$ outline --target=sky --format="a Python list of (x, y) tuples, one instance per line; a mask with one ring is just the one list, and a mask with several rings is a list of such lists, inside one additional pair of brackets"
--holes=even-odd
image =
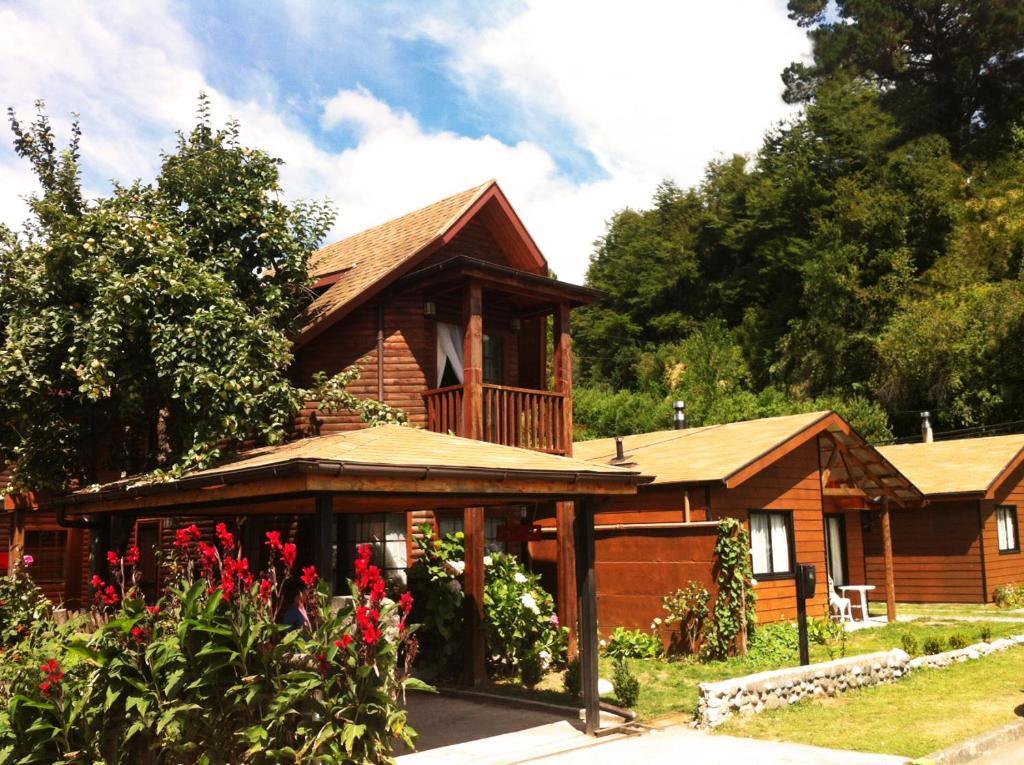
[[(786, 17), (785, 0), (629, 0), (526, 0), (519, 2), (226, 1), (210, 2), (67, 0), (36, 2), (0, 0), (0, 104), (28, 120), (38, 99), (44, 99), (60, 141), (66, 143), (73, 113), (81, 122), (83, 182), (89, 195), (107, 194), (112, 181), (151, 180), (159, 169), (160, 153), (174, 148), (175, 132), (192, 126), (199, 92), (209, 94), (217, 120), (239, 119), (244, 142), (283, 159), (282, 186), (288, 198), (328, 198), (339, 214), (328, 241), (336, 240), (495, 177), (560, 278), (582, 283), (595, 242), (616, 210), (647, 207), (658, 183), (668, 178), (686, 187), (700, 181), (707, 162), (723, 156), (757, 151), (766, 130), (793, 113), (781, 98), (781, 70), (810, 53), (805, 33)], [(27, 163), (14, 155), (9, 131), (0, 136), (0, 221), (17, 229), (27, 214), (23, 198), (37, 189)]]

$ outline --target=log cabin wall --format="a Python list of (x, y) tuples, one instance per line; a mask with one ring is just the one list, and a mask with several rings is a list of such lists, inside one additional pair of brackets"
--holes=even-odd
[[(891, 522), (896, 600), (906, 602), (982, 602), (983, 584), (982, 562), (978, 531), (978, 511), (976, 499), (931, 503), (921, 508), (890, 510)], [(877, 588), (870, 594), (873, 601), (883, 601), (887, 596), (882, 543), (882, 524), (877, 512), (866, 511), (862, 519), (866, 581)]]
[[(1024, 516), (1024, 465), (1014, 471), (999, 487), (992, 501), (982, 501), (980, 505), (983, 527), (986, 595), (989, 601), (993, 600), (996, 588), (1002, 585), (1015, 585), (1024, 583), (1024, 555), (1021, 551), (1020, 539), (1021, 535), (1020, 524)], [(998, 506), (1013, 506), (1016, 510), (1017, 532), (1017, 549), (1013, 551), (999, 551), (997, 520), (997, 510)]]

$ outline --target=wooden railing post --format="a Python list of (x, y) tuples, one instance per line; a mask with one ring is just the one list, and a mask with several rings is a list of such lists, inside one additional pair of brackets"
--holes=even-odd
[(479, 282), (471, 281), (466, 289), (464, 301), (465, 332), (464, 343), (464, 364), (463, 431), (458, 435), (477, 440), (482, 439), (482, 425), (483, 343), (482, 288)]
[(572, 411), (573, 360), (570, 327), (570, 306), (562, 302), (557, 308), (554, 317), (554, 382), (555, 390), (563, 394), (560, 425), (561, 431), (562, 449), (567, 457), (572, 455), (573, 430)]

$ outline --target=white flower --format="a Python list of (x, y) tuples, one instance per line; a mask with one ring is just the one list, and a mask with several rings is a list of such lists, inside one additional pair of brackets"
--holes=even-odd
[(758, 584), (757, 580), (752, 578), (751, 581), (751, 586), (757, 586)]
[(539, 607), (532, 593), (525, 593), (520, 597), (523, 606), (530, 610), (536, 614), (539, 614)]
[(456, 560), (454, 561), (444, 561), (444, 568), (447, 573), (452, 576), (459, 576), (463, 574), (465, 569), (465, 562)]
[(659, 617), (655, 617), (654, 621), (653, 619), (653, 624), (656, 625), (661, 625), (663, 620)]
[(520, 572), (516, 572), (513, 577), (515, 582), (519, 584), (525, 584), (528, 580), (526, 576)]
[(484, 556), (483, 561), (484, 565), (487, 566), (491, 566), (492, 564), (492, 558), (489, 556)]
[(462, 589), (460, 582), (457, 580), (451, 579), (448, 584), (449, 589), (454, 593), (459, 593)]
[(550, 663), (551, 654), (545, 650), (541, 650), (538, 655), (541, 660), (542, 666), (545, 669), (547, 669)]

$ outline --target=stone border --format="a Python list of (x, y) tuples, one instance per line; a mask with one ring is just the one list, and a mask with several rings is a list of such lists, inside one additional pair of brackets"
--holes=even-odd
[(978, 659), (987, 654), (1024, 644), (1024, 634), (988, 642), (983, 642), (962, 648), (912, 659), (901, 649), (849, 657), (802, 667), (783, 668), (711, 683), (700, 683), (695, 725), (699, 727), (717, 727), (736, 714), (754, 714), (786, 706), (811, 697), (834, 696), (849, 690), (895, 681), (913, 671), (922, 668), (943, 668), (953, 664)]

